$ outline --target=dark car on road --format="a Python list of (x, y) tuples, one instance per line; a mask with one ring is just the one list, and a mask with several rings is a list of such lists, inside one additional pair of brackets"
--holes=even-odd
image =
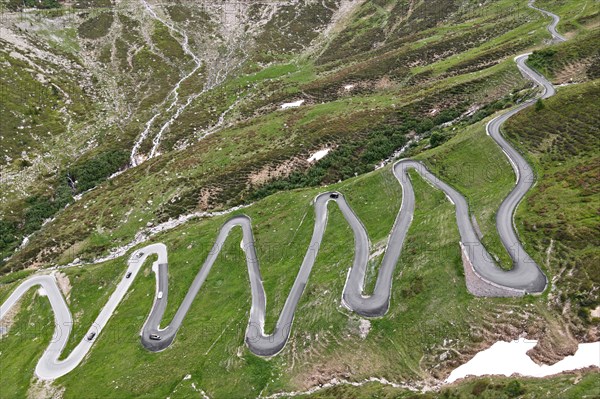
[(331, 193), (330, 196), (330, 198), (335, 199), (339, 198), (339, 193)]
[(128, 272), (126, 275), (126, 278), (130, 278), (132, 274), (132, 272)]
[(149, 338), (152, 340), (161, 340), (161, 337), (159, 335), (155, 334), (150, 334)]

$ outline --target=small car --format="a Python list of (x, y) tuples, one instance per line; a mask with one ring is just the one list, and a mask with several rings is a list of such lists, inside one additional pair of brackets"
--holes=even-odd
[(337, 193), (331, 193), (330, 196), (330, 198), (335, 199), (339, 198), (339, 194)]
[(162, 299), (163, 295), (163, 293), (164, 292), (160, 291), (157, 296), (157, 299)]
[(127, 272), (126, 277), (126, 278), (130, 278), (132, 274), (132, 272)]
[(87, 339), (88, 341), (92, 341), (96, 335), (96, 332), (92, 332), (87, 335)]
[(159, 335), (155, 334), (150, 334), (149, 338), (152, 340), (161, 340), (161, 337)]
[(137, 255), (138, 258), (141, 258), (144, 254), (144, 252), (139, 252)]

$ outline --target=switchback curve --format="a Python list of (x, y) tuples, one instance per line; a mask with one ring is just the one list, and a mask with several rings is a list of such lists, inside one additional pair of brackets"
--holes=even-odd
[[(79, 365), (123, 298), (147, 257), (155, 253), (159, 259), (152, 266), (157, 278), (157, 293), (151, 312), (142, 329), (141, 342), (150, 351), (164, 350), (171, 344), (191, 305), (207, 277), (223, 244), (234, 227), (239, 226), (242, 230), (247, 264), (251, 287), (252, 303), (245, 341), (252, 352), (261, 356), (273, 356), (281, 350), (288, 339), (296, 308), (306, 285), (320, 246), (327, 223), (327, 203), (334, 200), (354, 233), (355, 256), (342, 295), (342, 301), (346, 307), (364, 316), (373, 317), (384, 315), (388, 308), (394, 269), (399, 259), (404, 240), (414, 214), (414, 194), (408, 171), (413, 169), (435, 187), (443, 191), (454, 205), (461, 241), (477, 275), (488, 282), (522, 294), (543, 292), (547, 284), (546, 277), (522, 247), (515, 232), (513, 220), (514, 211), (525, 194), (533, 184), (533, 172), (525, 160), (501, 135), (500, 127), (509, 118), (535, 102), (531, 99), (493, 120), (487, 126), (487, 132), (505, 152), (516, 172), (518, 182), (502, 204), (497, 215), (497, 228), (502, 241), (513, 259), (513, 268), (509, 271), (500, 270), (479, 240), (469, 217), (468, 203), (460, 193), (436, 177), (421, 163), (411, 160), (401, 160), (394, 165), (393, 171), (402, 188), (402, 204), (391, 232), (372, 296), (362, 295), (369, 254), (369, 240), (365, 229), (342, 195), (321, 194), (315, 198), (315, 224), (311, 242), (294, 283), (272, 334), (267, 335), (264, 331), (266, 299), (255, 248), (250, 218), (242, 215), (233, 217), (222, 226), (214, 246), (192, 284), (169, 326), (160, 329), (168, 298), (167, 251), (164, 244), (152, 244), (134, 252), (128, 262), (127, 277), (122, 279), (86, 335), (66, 359), (58, 360), (71, 333), (72, 316), (53, 276), (49, 275), (33, 276), (19, 285), (0, 308), (0, 321), (30, 288), (38, 285), (45, 289), (55, 315), (56, 334), (36, 366), (36, 375), (42, 379), (55, 379), (66, 374)], [(554, 88), (549, 81), (525, 65), (528, 53), (515, 59), (523, 74), (544, 89), (540, 97), (546, 98), (554, 94)], [(558, 17), (544, 11), (555, 19), (549, 29), (556, 41), (565, 40), (555, 30)], [(151, 335), (158, 335), (161, 339), (150, 339)]]

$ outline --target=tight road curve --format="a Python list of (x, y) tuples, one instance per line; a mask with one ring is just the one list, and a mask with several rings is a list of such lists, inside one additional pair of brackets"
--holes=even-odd
[[(362, 316), (371, 317), (383, 316), (388, 310), (394, 270), (398, 262), (406, 235), (413, 218), (416, 200), (408, 171), (414, 170), (435, 187), (443, 191), (454, 205), (461, 243), (477, 275), (489, 283), (519, 295), (544, 292), (548, 281), (537, 264), (525, 251), (519, 240), (513, 221), (515, 209), (534, 182), (534, 173), (523, 157), (502, 136), (500, 130), (504, 122), (517, 113), (535, 103), (535, 99), (523, 103), (489, 122), (486, 128), (488, 133), (504, 151), (516, 173), (516, 185), (500, 206), (496, 219), (498, 232), (513, 261), (513, 268), (508, 271), (500, 269), (480, 241), (471, 220), (467, 201), (464, 196), (434, 175), (422, 164), (413, 160), (400, 160), (393, 165), (393, 172), (402, 188), (402, 204), (390, 234), (373, 293), (367, 296), (364, 291), (366, 271), (370, 250), (370, 242), (364, 226), (340, 193), (326, 192), (314, 198), (315, 222), (312, 238), (296, 278), (272, 334), (266, 334), (264, 329), (266, 298), (256, 252), (250, 217), (241, 215), (233, 217), (222, 226), (212, 250), (196, 276), (169, 326), (161, 327), (168, 300), (168, 268), (167, 249), (164, 244), (153, 244), (137, 250), (130, 256), (125, 274), (99, 315), (77, 347), (63, 360), (59, 360), (69, 338), (74, 320), (53, 275), (39, 275), (29, 278), (16, 288), (0, 308), (0, 321), (31, 287), (40, 286), (45, 290), (55, 315), (55, 331), (53, 339), (38, 362), (35, 373), (40, 379), (51, 380), (65, 375), (80, 364), (125, 295), (148, 256), (157, 255), (158, 259), (151, 265), (156, 277), (156, 293), (152, 309), (141, 330), (141, 343), (149, 351), (165, 350), (173, 341), (183, 321), (212, 268), (225, 241), (234, 227), (241, 227), (252, 298), (250, 316), (245, 337), (246, 344), (253, 353), (260, 356), (273, 356), (283, 349), (288, 339), (298, 303), (304, 291), (319, 250), (327, 224), (328, 202), (335, 202), (353, 231), (354, 239), (354, 259), (348, 273), (342, 296), (343, 305)], [(518, 67), (524, 75), (542, 89), (540, 98), (551, 97), (555, 91), (551, 83), (526, 65), (528, 53), (515, 58)], [(566, 40), (555, 30), (560, 17), (535, 7), (531, 1), (528, 5), (554, 18), (548, 29), (555, 41)]]

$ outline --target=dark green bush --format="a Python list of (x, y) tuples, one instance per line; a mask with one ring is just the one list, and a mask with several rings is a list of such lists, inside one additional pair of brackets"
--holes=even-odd
[(59, 8), (61, 5), (58, 0), (10, 0), (5, 4), (9, 10), (16, 11), (21, 10), (24, 8), (31, 8), (46, 9)]
[(99, 154), (91, 158), (72, 166), (65, 174), (65, 179), (76, 182), (74, 188), (77, 194), (94, 187), (99, 183), (114, 173), (126, 166), (129, 160), (129, 155), (127, 151), (123, 150), (111, 150)]
[(439, 132), (433, 132), (430, 137), (430, 146), (433, 148), (438, 146), (444, 142), (445, 140), (446, 142), (446, 138), (444, 135)]
[(535, 109), (536, 111), (540, 111), (544, 109), (545, 107), (545, 105), (542, 99), (538, 99), (536, 102)]
[(549, 74), (549, 69), (554, 61), (554, 57), (557, 53), (557, 50), (550, 48), (541, 50), (535, 51), (531, 54), (528, 60), (529, 64), (539, 71), (545, 74)]
[(78, 35), (83, 38), (90, 39), (98, 39), (105, 36), (109, 31), (113, 23), (114, 19), (112, 12), (106, 12), (100, 14), (85, 21), (78, 27)]
[(0, 253), (13, 246), (18, 243), (18, 238), (17, 234), (18, 230), (16, 222), (2, 219), (0, 219)]
[(504, 390), (507, 395), (512, 398), (515, 398), (520, 396), (524, 394), (525, 393), (525, 389), (521, 386), (521, 383), (517, 380), (512, 380), (512, 381), (508, 383)]

